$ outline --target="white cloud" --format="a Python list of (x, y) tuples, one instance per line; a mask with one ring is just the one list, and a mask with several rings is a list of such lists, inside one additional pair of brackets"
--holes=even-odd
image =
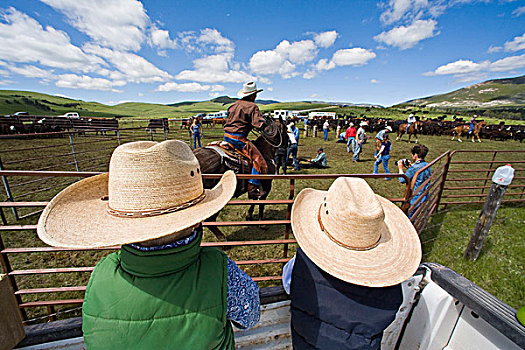
[(375, 53), (369, 50), (361, 48), (352, 48), (350, 49), (344, 49), (336, 51), (333, 56), (331, 61), (337, 66), (360, 66), (366, 64), (370, 60), (376, 57)]
[(168, 31), (160, 29), (156, 27), (152, 27), (150, 30), (150, 36), (148, 40), (150, 45), (157, 48), (162, 49), (173, 49), (177, 48), (177, 44), (176, 40), (171, 39)]
[(220, 96), (220, 93), (216, 92), (211, 92), (213, 93), (209, 93), (209, 95), (211, 98), (215, 98)]
[(283, 64), (285, 60), (281, 55), (276, 52), (272, 50), (266, 51), (258, 51), (250, 58), (249, 62), (249, 66), (251, 70), (259, 74), (274, 74), (278, 73), (280, 68)]
[[(125, 79), (130, 82), (141, 83), (161, 82), (169, 80), (171, 77), (167, 72), (163, 71), (152, 64), (142, 57), (138, 55), (128, 52), (118, 51), (91, 44), (87, 44), (83, 47), (86, 52), (103, 57), (110, 62), (120, 71), (116, 73), (114, 72), (109, 73), (109, 76), (114, 79)], [(104, 74), (101, 70), (99, 73)]]
[(40, 0), (43, 2), (66, 15), (71, 25), (87, 35), (96, 43), (100, 45), (120, 50), (131, 50), (135, 51), (139, 50), (145, 39), (145, 30), (148, 24), (149, 19), (141, 2), (136, 0), (92, 0), (88, 1), (70, 0)]
[(274, 90), (273, 87), (267, 87), (266, 90), (270, 91), (270, 92)]
[(457, 60), (457, 61), (449, 63), (445, 65), (438, 67), (434, 72), (424, 73), (424, 75), (453, 75), (466, 74), (476, 72), (488, 67), (489, 62), (485, 62), (481, 64), (468, 60)]
[(186, 80), (210, 83), (236, 83), (245, 82), (250, 80), (254, 80), (254, 77), (247, 73), (239, 70), (230, 69), (232, 64), (233, 54), (225, 53), (226, 54), (212, 55), (197, 59), (193, 61), (195, 70), (185, 70), (176, 75), (176, 79), (181, 80)]
[(181, 84), (173, 82), (169, 82), (159, 86), (155, 90), (155, 91), (164, 92), (174, 91), (183, 92), (201, 92), (210, 90), (210, 86), (208, 85), (202, 85), (198, 83), (183, 83)]
[(326, 32), (318, 33), (314, 35), (314, 39), (315, 43), (318, 47), (327, 48), (333, 45), (335, 41), (339, 35), (336, 31), (328, 31)]
[(525, 33), (520, 36), (516, 36), (512, 41), (505, 42), (504, 47), (505, 47), (505, 51), (509, 52), (509, 51), (513, 52), (525, 49)]
[(11, 8), (1, 14), (0, 31), (0, 35), (2, 43), (0, 46), (0, 58), (9, 62), (32, 63), (39, 63), (40, 65), (78, 72), (86, 72), (93, 71), (106, 64), (102, 59), (93, 55), (88, 55), (79, 48), (71, 44), (69, 36), (65, 32), (57, 30), (50, 26), (48, 26), (44, 29), (37, 21), (13, 8)]
[(490, 64), (490, 70), (495, 72), (512, 71), (510, 70), (520, 69), (525, 67), (525, 54), (518, 56), (512, 56), (501, 59), (494, 62)]
[[(422, 11), (429, 6), (429, 2), (426, 0), (390, 0), (386, 10), (381, 14), (380, 19), (383, 23), (387, 24), (391, 24), (400, 20), (405, 17), (418, 18), (422, 16)], [(436, 4), (442, 1), (435, 1)]]
[(319, 72), (334, 69), (343, 66), (361, 66), (367, 64), (370, 60), (375, 58), (376, 54), (370, 50), (356, 47), (357, 48), (342, 49), (335, 52), (330, 60), (326, 59), (320, 59), (316, 64), (311, 66), (303, 75), (303, 78), (308, 79), (314, 78)]
[(220, 91), (225, 91), (226, 88), (222, 85), (215, 85), (211, 86), (211, 91), (222, 92)]
[(20, 67), (13, 66), (8, 68), (12, 71), (12, 72), (23, 76), (26, 77), (35, 78), (39, 78), (48, 80), (56, 78), (55, 77), (54, 73), (53, 75), (53, 70), (45, 70), (31, 65), (28, 65)]
[(522, 6), (517, 8), (511, 13), (515, 16), (520, 16), (524, 14), (525, 14), (525, 6)]
[(372, 79), (371, 78), (370, 83), (375, 84), (379, 84), (380, 82), (379, 81), (375, 79)]
[(488, 53), (494, 53), (499, 52), (504, 49), (502, 48), (504, 47), (494, 46), (491, 45), (488, 50)]
[(197, 42), (209, 48), (211, 47), (215, 52), (233, 52), (235, 48), (234, 43), (230, 40), (222, 36), (220, 32), (215, 29), (206, 28), (201, 31), (201, 35), (197, 38)]
[(311, 61), (316, 58), (317, 52), (317, 48), (313, 41), (309, 40), (304, 40), (296, 42), (291, 43), (286, 40), (284, 40), (276, 46), (275, 52), (284, 58), (284, 60), (289, 60), (290, 63), (295, 64), (303, 64), (307, 62)]
[(378, 42), (382, 42), (388, 45), (397, 47), (403, 50), (413, 47), (422, 40), (433, 37), (440, 33), (436, 30), (437, 21), (431, 19), (429, 20), (418, 20), (408, 26), (401, 26), (394, 28), (387, 32), (383, 32), (373, 38)]
[(195, 52), (214, 53), (231, 53), (234, 51), (235, 47), (234, 43), (227, 38), (223, 37), (221, 33), (217, 29), (206, 28), (201, 30), (200, 31), (200, 35), (193, 31), (189, 31), (178, 33), (178, 42), (182, 48), (189, 52), (197, 51)]
[(301, 74), (295, 71), (297, 66), (313, 60), (316, 56), (318, 51), (315, 43), (311, 40), (304, 40), (291, 43), (286, 40), (282, 40), (274, 50), (265, 50), (256, 52), (249, 60), (249, 66), (252, 72), (259, 75), (268, 75), (279, 74), (282, 78), (286, 79), (294, 77)]
[(65, 74), (58, 76), (58, 79), (55, 83), (56, 86), (65, 88), (80, 89), (96, 90), (116, 92), (122, 92), (124, 91), (113, 88), (116, 86), (124, 86), (126, 83), (123, 81), (111, 81), (106, 79), (100, 78), (94, 78), (89, 76), (83, 75), (82, 76), (73, 74)]
[(461, 81), (468, 81), (475, 80), (475, 78), (484, 77), (490, 72), (508, 72), (520, 69), (525, 68), (525, 54), (518, 56), (510, 56), (493, 62), (485, 61), (478, 63), (468, 60), (458, 60), (439, 67), (435, 71), (423, 73), (424, 76), (452, 75)]

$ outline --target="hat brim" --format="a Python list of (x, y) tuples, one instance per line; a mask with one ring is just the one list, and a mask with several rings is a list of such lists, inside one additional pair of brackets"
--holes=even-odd
[[(318, 219), (318, 209), (328, 192), (311, 189), (305, 189), (299, 193), (292, 208), (291, 219), (292, 229), (300, 247), (311, 260), (324, 271), (337, 278), (350, 283), (370, 287), (384, 287), (398, 284), (406, 280), (415, 273), (420, 263), (422, 255), (420, 240), (416, 231), (404, 213), (395, 205), (381, 196), (376, 195), (384, 209), (386, 230), (382, 236), (378, 245), (374, 248), (362, 251), (353, 250), (340, 246), (329, 238), (321, 229)], [(348, 227), (349, 231), (353, 227)]]
[(263, 91), (263, 89), (258, 89), (248, 93), (243, 92), (242, 88), (238, 93), (237, 95), (242, 98), (253, 94), (258, 93)]
[(37, 228), (37, 233), (41, 240), (52, 246), (72, 248), (95, 248), (126, 244), (160, 238), (191, 227), (205, 220), (222, 209), (233, 196), (236, 186), (236, 177), (232, 171), (228, 171), (222, 177), (217, 185), (212, 189), (206, 189), (204, 199), (196, 204), (178, 211), (161, 215), (139, 218), (123, 218), (110, 215), (107, 211), (107, 202), (100, 199), (108, 194), (108, 174), (102, 174), (82, 180), (71, 185), (59, 193), (46, 207), (40, 217)]

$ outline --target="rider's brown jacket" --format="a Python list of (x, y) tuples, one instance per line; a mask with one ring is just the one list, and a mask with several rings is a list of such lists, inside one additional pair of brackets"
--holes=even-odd
[(242, 99), (237, 101), (231, 106), (228, 109), (228, 114), (224, 126), (224, 131), (230, 133), (241, 133), (246, 137), (248, 134), (254, 127), (258, 129), (264, 124), (264, 120), (258, 106), (254, 102), (243, 100)]

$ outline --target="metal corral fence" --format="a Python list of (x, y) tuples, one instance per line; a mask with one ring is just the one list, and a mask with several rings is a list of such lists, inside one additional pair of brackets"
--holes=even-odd
[[(5, 224), (0, 227), (0, 262), (12, 286), (24, 319), (31, 321), (42, 319), (46, 313), (45, 318), (54, 319), (55, 314), (62, 313), (54, 308), (66, 305), (81, 304), (89, 275), (97, 261), (103, 256), (119, 247), (111, 247), (95, 249), (72, 249), (45, 246), (36, 236), (36, 215), (24, 219), (33, 221), (29, 224)], [(386, 177), (401, 177), (407, 180), (403, 197), (388, 198), (403, 207), (409, 207), (411, 183), (404, 174), (322, 174), (317, 175), (238, 175), (239, 179), (253, 178), (270, 179), (289, 182), (289, 192), (286, 198), (259, 201), (247, 200), (231, 200), (226, 207), (258, 204), (286, 206), (286, 218), (257, 221), (242, 221), (244, 220), (207, 222), (202, 225), (206, 228), (213, 226), (223, 229), (246, 227), (271, 227), (276, 228), (273, 239), (234, 240), (230, 241), (206, 241), (202, 245), (220, 247), (225, 250), (236, 248), (242, 249), (245, 257), (249, 247), (254, 252), (245, 259), (233, 259), (259, 283), (281, 280), (281, 268), (289, 259), (290, 244), (295, 246), (296, 241), (291, 236), (290, 216), (296, 190), (296, 181), (318, 179), (331, 180), (341, 176), (358, 177), (370, 179), (382, 179)], [(1, 177), (58, 178), (80, 178), (94, 175), (100, 172), (50, 171), (28, 171), (4, 170), (0, 172)], [(15, 202), (0, 202), (0, 209), (13, 208), (44, 207), (48, 201)], [(269, 246), (274, 249), (263, 251), (254, 249), (261, 246)], [(83, 274), (83, 277), (69, 278), (63, 276)], [(204, 175), (205, 178), (217, 178), (222, 175)], [(272, 270), (263, 267), (273, 265)], [(28, 315), (25, 309), (33, 309)]]
[[(152, 134), (148, 134), (142, 129), (120, 130), (112, 136), (86, 134), (81, 142), (73, 140), (68, 133), (63, 134), (64, 146), (53, 148), (45, 143), (45, 139), (38, 139), (40, 150), (45, 149), (47, 160), (54, 163), (36, 171), (18, 170), (0, 170), (6, 190), (20, 184), (17, 188), (26, 190), (15, 195), (7, 193), (7, 200), (0, 203), (3, 224), (0, 228), (0, 262), (11, 283), (23, 317), (28, 322), (46, 319), (54, 319), (56, 315), (80, 308), (70, 309), (70, 305), (81, 304), (89, 275), (100, 258), (120, 247), (111, 247), (99, 249), (68, 249), (45, 246), (36, 236), (37, 214), (58, 191), (81, 178), (94, 175), (107, 170), (107, 163), (112, 150), (122, 142), (143, 139), (151, 139)], [(462, 160), (459, 155), (469, 155), (465, 152), (448, 151), (432, 161), (420, 172), (431, 166), (433, 175), (417, 188), (404, 174), (330, 174), (308, 175), (238, 175), (239, 179), (254, 178), (270, 178), (274, 180), (274, 188), (280, 181), (288, 191), (283, 197), (259, 201), (236, 199), (230, 201), (224, 211), (231, 214), (220, 215), (218, 221), (203, 223), (206, 228), (213, 226), (225, 231), (229, 241), (219, 241), (207, 230), (204, 245), (220, 247), (261, 285), (276, 283), (281, 277), (282, 267), (296, 247), (291, 230), (290, 221), (291, 210), (298, 187), (297, 182), (304, 180), (330, 181), (341, 176), (361, 177), (372, 180), (393, 177), (406, 179), (403, 195), (388, 199), (398, 204), (409, 217), (420, 234), (439, 206), (469, 203), (476, 204), (482, 203), (490, 184), (491, 174), (497, 166), (507, 163), (511, 155), (513, 164), (524, 163), (525, 152), (491, 151), (479, 151), (478, 155), (488, 154), (487, 161)], [(281, 210), (271, 212), (272, 219), (257, 221), (246, 221), (238, 215), (239, 207), (253, 204), (264, 204), (272, 207), (281, 206)], [(522, 201), (524, 185), (517, 183), (525, 178), (519, 174), (525, 169), (516, 167), (517, 174), (512, 188), (510, 202)], [(6, 162), (10, 168), (32, 168), (31, 158), (17, 161), (15, 157)], [(90, 158), (82, 159), (82, 154), (97, 154), (100, 164), (89, 165)], [(467, 186), (451, 187), (457, 181), (470, 181)], [(169, 135), (160, 134), (155, 140), (161, 140)], [(18, 180), (9, 188), (10, 179)], [(477, 177), (463, 177), (472, 172)], [(35, 162), (44, 158), (34, 155)], [(414, 200), (414, 194), (420, 194), (419, 199)], [(64, 159), (69, 158), (69, 164), (65, 165)], [(203, 175), (212, 178), (221, 175)], [(90, 167), (97, 171), (85, 171)], [(467, 170), (465, 165), (473, 166)], [(3, 151), (2, 157), (8, 153)]]

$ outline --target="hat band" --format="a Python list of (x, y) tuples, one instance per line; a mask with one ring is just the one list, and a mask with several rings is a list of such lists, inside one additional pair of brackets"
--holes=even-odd
[(118, 210), (111, 208), (107, 203), (107, 213), (111, 215), (116, 217), (127, 218), (134, 218), (149, 217), (161, 215), (170, 213), (185, 209), (198, 203), (202, 201), (205, 197), (205, 191), (201, 195), (196, 198), (182, 204), (176, 206), (170, 207), (164, 209), (160, 209), (140, 211), (126, 211)]
[(343, 243), (334, 238), (326, 229), (322, 223), (321, 217), (322, 203), (319, 208), (318, 215), (318, 220), (321, 230), (335, 243), (344, 248), (352, 250), (361, 251), (369, 250), (374, 248), (377, 247), (380, 241), (381, 237), (381, 234), (379, 237), (377, 241), (373, 244), (369, 246), (365, 247), (354, 247)]

